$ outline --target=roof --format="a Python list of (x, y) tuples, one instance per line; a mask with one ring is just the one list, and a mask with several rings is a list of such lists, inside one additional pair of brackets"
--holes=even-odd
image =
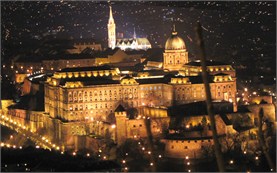
[(109, 77), (87, 77), (71, 78), (64, 78), (60, 80), (60, 85), (64, 86), (66, 82), (75, 82), (79, 81), (83, 83), (84, 86), (98, 85), (115, 84), (120, 84), (120, 81), (118, 80), (112, 80), (111, 77), (107, 76)]
[(249, 108), (248, 110), (247, 105), (239, 105), (237, 109), (238, 109), (237, 112), (238, 113), (250, 113)]
[[(207, 115), (207, 109), (206, 102), (204, 101), (198, 101), (200, 102), (196, 102), (185, 104), (172, 106), (168, 108), (168, 112), (170, 116), (178, 116), (182, 117), (189, 116), (198, 116)], [(223, 102), (213, 102), (214, 112), (215, 114), (228, 113), (232, 113), (233, 111), (233, 104), (229, 102), (225, 101), (221, 101)]]
[(102, 65), (104, 66), (99, 66), (83, 67), (79, 67), (69, 68), (65, 68), (57, 72), (71, 72), (86, 71), (91, 71), (106, 70), (112, 70), (112, 69), (111, 67), (107, 65)]
[(109, 48), (104, 51), (95, 51), (93, 54), (94, 57), (101, 58), (108, 58), (109, 54), (110, 56), (115, 54), (116, 52), (122, 50), (119, 48), (111, 49)]
[(169, 80), (165, 78), (147, 78), (143, 79), (136, 79), (136, 81), (140, 84), (156, 84), (160, 83), (167, 84), (169, 83)]
[(146, 61), (150, 61), (163, 62), (163, 58), (164, 48), (150, 48), (152, 49), (148, 49), (142, 57), (147, 59), (146, 60)]
[(116, 42), (116, 46), (123, 45), (121, 44), (129, 45), (134, 44), (132, 43), (137, 42), (138, 45), (151, 45), (148, 39), (146, 38), (125, 38), (121, 39), (117, 39)]
[(50, 56), (46, 59), (43, 60), (45, 61), (60, 60), (72, 60), (77, 59), (75, 60), (82, 59), (91, 59), (96, 58), (92, 55), (87, 53), (83, 53), (79, 54), (68, 54), (60, 55)]
[[(188, 137), (178, 134), (170, 134), (166, 136), (165, 139), (168, 140), (199, 140), (212, 139), (212, 136), (195, 137)], [(222, 137), (226, 135), (218, 135), (218, 137)]]
[(227, 119), (229, 118), (225, 115), (227, 114), (220, 114), (221, 119), (223, 120), (226, 125), (232, 125), (232, 123), (230, 119)]
[(75, 44), (82, 44), (86, 43), (86, 44), (90, 43), (95, 44), (101, 44), (99, 42), (94, 39), (90, 38), (84, 38), (82, 39), (76, 39), (70, 40)]
[(136, 55), (145, 54), (146, 51), (144, 50), (135, 50), (131, 49), (133, 50), (129, 50), (123, 51), (128, 55)]
[(186, 49), (185, 43), (183, 39), (181, 37), (177, 36), (177, 32), (173, 32), (171, 36), (167, 39), (165, 46), (165, 49), (168, 50), (177, 50)]
[(141, 71), (138, 71), (137, 74), (140, 73), (149, 73), (149, 76), (153, 76), (160, 75), (158, 76), (162, 75), (165, 75), (169, 73), (173, 74), (177, 74), (179, 72), (175, 72), (169, 71), (171, 72), (166, 72), (162, 70), (145, 70)]
[(41, 63), (43, 58), (42, 56), (36, 55), (20, 55), (18, 59), (17, 58), (16, 63)]
[(126, 110), (124, 108), (120, 103), (115, 110), (114, 112), (124, 112)]
[[(206, 66), (214, 66), (227, 65), (231, 65), (229, 64), (228, 64), (221, 62), (211, 60), (207, 60), (206, 62)], [(193, 66), (201, 66), (201, 64), (200, 60), (196, 60), (198, 61), (192, 61), (184, 65), (184, 66), (188, 65)]]

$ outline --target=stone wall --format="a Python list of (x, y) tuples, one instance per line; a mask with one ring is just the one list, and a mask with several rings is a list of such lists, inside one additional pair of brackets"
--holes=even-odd
[(213, 141), (212, 139), (190, 140), (172, 140), (169, 139), (165, 140), (165, 157), (174, 158), (178, 158), (183, 159), (187, 156), (192, 159), (200, 158), (203, 156), (202, 151), (204, 148), (204, 147), (208, 148), (212, 146), (213, 145)]

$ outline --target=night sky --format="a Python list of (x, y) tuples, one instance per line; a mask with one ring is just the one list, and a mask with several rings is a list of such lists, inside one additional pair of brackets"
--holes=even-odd
[[(131, 37), (135, 26), (137, 37), (147, 37), (150, 41), (153, 47), (164, 46), (166, 39), (170, 36), (172, 25), (176, 23), (176, 29), (179, 35), (185, 40), (188, 50), (191, 54), (195, 54), (197, 49), (194, 44), (195, 42), (195, 35), (194, 28), (197, 21), (200, 21), (203, 27), (204, 39), (208, 56), (212, 59), (234, 61), (244, 59), (247, 61), (259, 58), (269, 59), (275, 62), (276, 52), (276, 2), (191, 2), (187, 1), (179, 2), (154, 2), (147, 1), (143, 2), (112, 2), (112, 4), (117, 33), (123, 33), (125, 37)], [(71, 2), (67, 1), (61, 2), (53, 2), (39, 1), (37, 2), (1, 2), (2, 24), (2, 46), (11, 42), (20, 45), (29, 40), (36, 39), (41, 39), (44, 35), (56, 32), (61, 35), (76, 38), (93, 38), (103, 43), (103, 47), (107, 47), (107, 25), (109, 14), (108, 2), (99, 2), (79, 1)]]

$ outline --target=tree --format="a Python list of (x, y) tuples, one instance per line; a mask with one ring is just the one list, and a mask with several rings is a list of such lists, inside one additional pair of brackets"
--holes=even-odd
[(204, 45), (204, 43), (202, 39), (202, 32), (200, 23), (199, 22), (196, 28), (197, 36), (197, 45), (199, 46), (200, 50), (200, 55), (202, 71), (202, 78), (203, 78), (206, 95), (207, 111), (209, 115), (211, 126), (212, 133), (214, 144), (214, 148), (218, 166), (220, 172), (225, 172), (225, 168), (223, 158), (219, 141), (216, 129), (216, 125), (214, 111), (211, 99), (211, 93), (210, 88), (207, 71), (206, 60)]
[(272, 159), (269, 153), (269, 150), (265, 142), (264, 135), (262, 129), (263, 124), (264, 112), (263, 108), (261, 108), (259, 112), (258, 119), (258, 137), (259, 143), (265, 156), (269, 166), (272, 171), (276, 171), (276, 168)]

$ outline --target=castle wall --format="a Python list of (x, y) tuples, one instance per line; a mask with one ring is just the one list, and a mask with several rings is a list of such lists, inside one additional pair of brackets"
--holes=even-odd
[(195, 159), (203, 157), (203, 150), (206, 146), (206, 148), (211, 148), (213, 144), (213, 140), (211, 139), (190, 140), (176, 140), (166, 139), (165, 142), (165, 157), (185, 159), (187, 155), (190, 159)]

